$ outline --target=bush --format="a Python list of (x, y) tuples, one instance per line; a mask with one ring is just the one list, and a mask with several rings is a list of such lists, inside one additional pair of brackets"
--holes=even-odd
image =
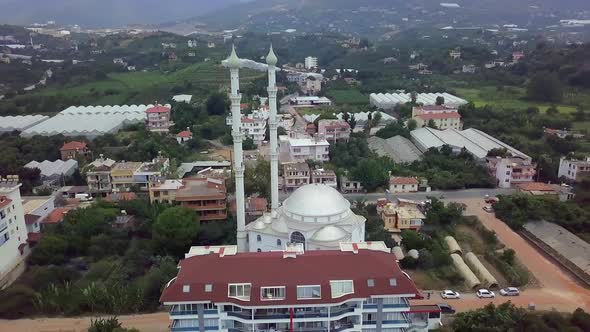
[(399, 261), (400, 265), (403, 269), (415, 269), (418, 265), (418, 260), (410, 256), (406, 256), (401, 260)]
[(32, 314), (36, 313), (36, 309), (35, 305), (36, 295), (35, 291), (29, 287), (22, 285), (13, 285), (12, 287), (0, 292), (0, 298), (2, 299), (0, 302), (0, 318), (7, 319), (14, 319), (32, 315)]
[(510, 285), (518, 287), (526, 285), (529, 281), (529, 273), (525, 268), (518, 264), (510, 264), (506, 262), (502, 259), (500, 255), (493, 253), (488, 252), (484, 256), (486, 260), (502, 273)]

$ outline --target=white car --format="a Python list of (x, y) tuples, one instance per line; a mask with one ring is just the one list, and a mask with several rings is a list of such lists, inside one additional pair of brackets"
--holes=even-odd
[(441, 297), (445, 299), (458, 299), (460, 298), (460, 294), (457, 292), (450, 290), (443, 290), (441, 293)]
[(487, 205), (483, 207), (483, 209), (485, 212), (492, 213), (494, 211), (492, 206)]
[(476, 294), (478, 298), (495, 298), (495, 296), (494, 292), (491, 291), (486, 289), (479, 289)]
[(515, 287), (508, 287), (500, 290), (500, 294), (503, 296), (518, 296), (519, 294), (519, 290)]

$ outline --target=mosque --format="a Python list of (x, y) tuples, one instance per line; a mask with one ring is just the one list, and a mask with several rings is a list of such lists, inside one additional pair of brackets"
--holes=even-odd
[(305, 250), (340, 250), (340, 242), (363, 242), (365, 237), (365, 218), (355, 214), (350, 208), (350, 203), (334, 188), (321, 184), (310, 184), (297, 189), (280, 205), (279, 198), (278, 163), (277, 106), (276, 65), (278, 60), (271, 46), (266, 60), (268, 67), (268, 85), (270, 144), (271, 188), (271, 211), (246, 226), (245, 220), (244, 187), (244, 169), (242, 147), (243, 136), (240, 130), (242, 117), (240, 109), (241, 95), (239, 91), (239, 69), (242, 61), (238, 58), (234, 46), (227, 61), (231, 79), (231, 102), (234, 169), (236, 184), (237, 234), (238, 251), (243, 252), (270, 251), (283, 250), (288, 243), (301, 244)]

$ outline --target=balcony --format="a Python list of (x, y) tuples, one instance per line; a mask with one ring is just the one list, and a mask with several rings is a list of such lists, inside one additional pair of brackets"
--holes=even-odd
[[(169, 329), (173, 332), (198, 332), (200, 331), (199, 327), (175, 327), (173, 326)], [(205, 331), (217, 331), (219, 328), (216, 326), (207, 326), (203, 329), (205, 329)]]
[[(335, 308), (332, 308), (329, 315), (327, 310), (299, 311), (294, 311), (292, 315), (294, 319), (317, 318), (324, 318), (341, 316), (341, 315), (354, 312), (355, 307), (339, 307)], [(291, 319), (291, 313), (287, 310), (280, 312), (265, 312), (259, 309), (254, 315), (255, 320), (284, 319)], [(228, 311), (225, 313), (229, 316), (244, 319), (251, 320), (253, 315), (249, 312), (234, 312)]]

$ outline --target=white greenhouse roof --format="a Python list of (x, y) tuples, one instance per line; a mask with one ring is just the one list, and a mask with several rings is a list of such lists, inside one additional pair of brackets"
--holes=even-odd
[(439, 148), (444, 145), (448, 145), (456, 149), (460, 149), (464, 148), (477, 158), (482, 159), (486, 157), (488, 152), (493, 149), (499, 149), (504, 148), (510, 152), (513, 156), (517, 156), (526, 159), (531, 159), (529, 156), (507, 144), (483, 132), (473, 128), (467, 129), (462, 131), (454, 129), (439, 130), (425, 127), (411, 131), (411, 135), (412, 139), (418, 146), (422, 146), (426, 150), (430, 148)]
[(119, 105), (115, 106), (89, 106), (85, 107), (73, 106), (69, 107), (52, 118), (27, 129), (22, 132), (20, 136), (27, 137), (31, 137), (36, 135), (49, 136), (61, 134), (65, 136), (77, 136), (94, 137), (110, 133), (114, 133), (126, 125), (145, 121), (146, 116), (145, 111), (154, 105)]
[(70, 159), (66, 161), (58, 160), (54, 161), (50, 161), (46, 160), (42, 162), (32, 161), (26, 164), (24, 167), (29, 168), (36, 168), (40, 169), (42, 177), (52, 177), (62, 175), (70, 176), (78, 167), (78, 163), (75, 159)]
[[(398, 104), (404, 104), (411, 101), (411, 93), (372, 93), (370, 96), (370, 104), (379, 108), (386, 109), (395, 107)], [(446, 105), (457, 107), (469, 103), (466, 100), (445, 92), (438, 92), (436, 93), (418, 93), (416, 97), (416, 102), (425, 105), (435, 105), (437, 96), (444, 97)]]
[(8, 116), (0, 117), (0, 132), (11, 132), (16, 130), (21, 131), (26, 129), (50, 118), (49, 116), (41, 115), (27, 115), (25, 116)]

